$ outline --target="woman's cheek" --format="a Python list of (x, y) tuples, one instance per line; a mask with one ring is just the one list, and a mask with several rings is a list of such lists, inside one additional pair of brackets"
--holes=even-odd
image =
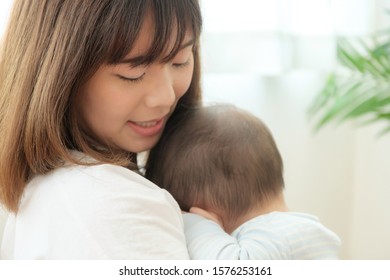
[(190, 86), (192, 80), (194, 64), (193, 66), (193, 62), (190, 68), (189, 66), (188, 69), (179, 75), (178, 74), (177, 81), (177, 98), (179, 98), (183, 96), (187, 91)]

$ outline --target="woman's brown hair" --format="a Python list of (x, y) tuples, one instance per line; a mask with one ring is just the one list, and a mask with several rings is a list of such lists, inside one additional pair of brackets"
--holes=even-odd
[[(15, 0), (6, 34), (2, 43), (0, 58), (0, 199), (9, 210), (16, 211), (23, 191), (29, 179), (35, 174), (44, 174), (62, 165), (67, 161), (79, 163), (71, 155), (70, 150), (78, 150), (94, 158), (99, 162), (112, 163), (136, 168), (132, 161), (135, 155), (121, 151), (114, 151), (85, 132), (78, 121), (74, 102), (79, 89), (96, 71), (102, 64), (117, 64), (128, 54), (136, 40), (145, 17), (151, 14), (155, 29), (153, 41), (149, 49), (145, 51), (145, 60), (139, 63), (149, 63), (157, 60), (168, 61), (178, 52), (187, 31), (191, 31), (196, 41), (193, 49), (195, 62), (194, 73), (190, 87), (177, 106), (178, 110), (185, 110), (200, 101), (200, 78), (198, 41), (202, 23), (198, 0), (84, 0), (80, 1), (60, 0), (43, 0), (35, 1)], [(166, 46), (173, 33), (176, 37), (175, 44), (167, 56), (163, 57), (166, 53)]]

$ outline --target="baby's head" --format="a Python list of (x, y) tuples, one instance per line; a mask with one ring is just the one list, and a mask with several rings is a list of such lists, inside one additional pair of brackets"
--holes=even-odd
[(262, 121), (253, 115), (232, 105), (214, 105), (210, 106), (195, 108), (184, 115), (179, 116), (180, 120), (177, 125), (171, 127), (150, 154), (149, 164), (146, 168), (146, 177), (161, 187), (167, 189), (178, 202), (183, 211), (188, 211), (190, 207), (195, 206), (214, 212), (230, 222), (238, 220), (256, 207), (260, 207), (281, 194), (284, 188), (282, 159), (274, 140), (269, 130)]

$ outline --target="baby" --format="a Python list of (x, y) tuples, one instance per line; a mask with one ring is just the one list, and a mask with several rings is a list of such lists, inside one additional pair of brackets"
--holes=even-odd
[(289, 260), (304, 259), (337, 259), (341, 241), (337, 235), (321, 224), (314, 215), (289, 211), (284, 198), (283, 161), (270, 131), (262, 121), (253, 115), (232, 105), (220, 105), (195, 108), (187, 113), (178, 116), (177, 124), (169, 130), (150, 153), (145, 176), (150, 180), (169, 191), (179, 204), (182, 210), (189, 213), (183, 213), (188, 250), (192, 259), (285, 259)]

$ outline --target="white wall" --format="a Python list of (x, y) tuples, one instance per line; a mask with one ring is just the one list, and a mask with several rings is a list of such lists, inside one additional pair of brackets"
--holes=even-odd
[(6, 213), (2, 207), (0, 207), (0, 246), (1, 248), (1, 243), (3, 232), (4, 227), (5, 225)]
[(379, 124), (374, 126), (360, 129), (356, 131), (355, 162), (354, 190), (352, 197), (353, 216), (351, 220), (350, 239), (350, 257), (356, 259), (390, 259), (390, 144), (390, 133), (380, 138), (377, 133), (383, 129), (383, 125)]

